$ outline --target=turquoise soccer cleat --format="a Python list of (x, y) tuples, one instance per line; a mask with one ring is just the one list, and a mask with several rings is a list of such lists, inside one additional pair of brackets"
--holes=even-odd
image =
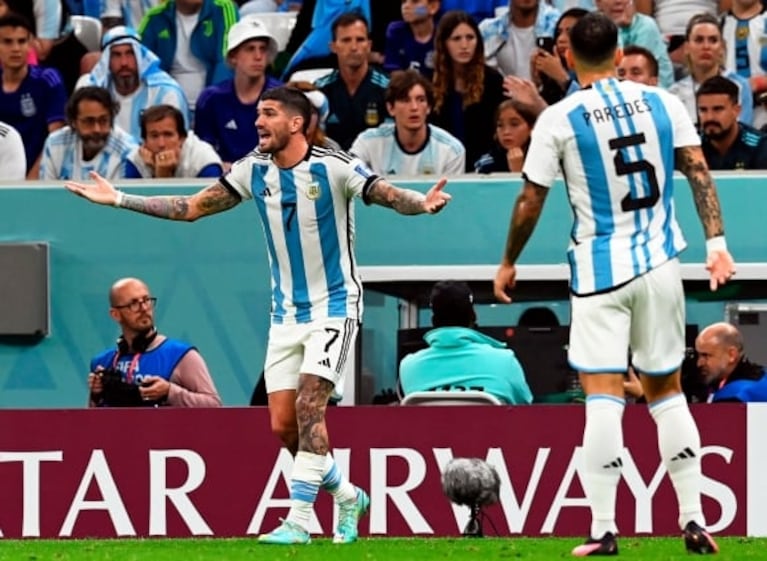
[(339, 504), (339, 514), (338, 525), (333, 538), (333, 543), (340, 544), (346, 544), (355, 542), (358, 538), (358, 521), (367, 513), (370, 503), (369, 495), (363, 490), (357, 487), (357, 495), (356, 500), (352, 502)]
[(298, 544), (309, 544), (311, 540), (309, 533), (299, 525), (289, 521), (281, 519), (282, 524), (270, 533), (262, 534), (258, 537), (258, 542), (265, 544), (291, 545)]

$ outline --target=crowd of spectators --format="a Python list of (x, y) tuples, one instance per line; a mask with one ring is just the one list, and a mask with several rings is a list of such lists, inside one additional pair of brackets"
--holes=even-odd
[[(508, 84), (530, 82), (546, 104), (555, 103), (580, 87), (567, 60), (569, 28), (590, 10), (600, 10), (617, 24), (624, 58), (617, 62), (619, 77), (667, 88), (681, 98), (699, 129), (710, 165), (715, 169), (765, 169), (764, 137), (767, 126), (767, 70), (765, 12), (760, 0), (408, 0), (375, 3), (365, 0), (0, 0), (0, 137), (9, 154), (18, 154), (21, 137), (24, 157), (3, 158), (4, 179), (81, 179), (94, 169), (111, 178), (196, 177), (224, 171), (257, 146), (256, 108), (262, 92), (291, 80), (310, 95), (317, 117), (311, 137), (325, 146), (353, 151), (380, 173), (414, 175), (454, 173), (459, 160), (465, 172), (519, 171), (537, 112), (519, 102), (507, 103), (516, 90)], [(159, 142), (158, 132), (148, 133), (144, 112), (159, 105), (176, 109), (148, 125), (151, 129), (164, 125), (173, 142)], [(276, 31), (273, 13), (280, 13), (295, 23), (287, 40)], [(201, 161), (188, 166), (190, 154)], [(88, 88), (85, 97), (73, 93)]]

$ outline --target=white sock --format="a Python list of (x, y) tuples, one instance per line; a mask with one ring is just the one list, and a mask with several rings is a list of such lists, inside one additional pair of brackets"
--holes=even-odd
[(684, 528), (690, 521), (694, 521), (701, 526), (705, 527), (701, 503), (701, 444), (698, 430), (683, 394), (679, 394), (649, 404), (649, 410), (656, 423), (658, 432), (658, 444), (661, 458), (667, 470), (676, 493), (680, 511), (679, 520), (680, 528)]
[(344, 475), (338, 467), (329, 451), (325, 457), (323, 477), (321, 483), (321, 487), (332, 495), (337, 503), (351, 502), (356, 500), (356, 489)]
[(291, 476), (290, 489), (291, 507), (286, 520), (296, 524), (308, 530), (314, 503), (322, 481), (326, 457), (303, 451), (299, 451), (296, 455)]
[(617, 487), (621, 476), (623, 447), (622, 422), (625, 400), (612, 395), (602, 394), (594, 394), (586, 397), (586, 421), (583, 437), (583, 471), (581, 479), (591, 510), (592, 517), (591, 530), (591, 538), (599, 539), (607, 532), (617, 533), (615, 518)]

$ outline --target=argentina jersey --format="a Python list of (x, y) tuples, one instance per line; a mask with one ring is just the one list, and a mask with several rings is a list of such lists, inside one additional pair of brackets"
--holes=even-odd
[(571, 291), (580, 295), (611, 290), (675, 257), (686, 245), (674, 215), (673, 194), (673, 177), (676, 148), (700, 145), (700, 140), (680, 100), (662, 89), (608, 77), (544, 110), (536, 123), (523, 170), (526, 180), (544, 187), (552, 187), (561, 166), (574, 216), (568, 257), (571, 273)]
[(254, 151), (234, 164), (230, 172), (222, 179), (222, 183), (245, 199), (253, 199), (261, 218), (269, 256), (272, 281), (272, 324), (305, 323), (324, 318), (350, 318), (362, 320), (362, 287), (354, 254), (354, 197), (364, 195), (377, 178), (362, 161), (344, 152), (312, 147), (309, 156), (292, 168), (282, 169), (273, 164), (270, 155)]
[(95, 171), (105, 178), (113, 180), (125, 177), (126, 162), (130, 153), (139, 146), (134, 138), (118, 127), (114, 127), (107, 139), (104, 147), (89, 161), (83, 160), (83, 144), (76, 132), (68, 126), (57, 130), (50, 134), (46, 140), (40, 164), (40, 179), (88, 180), (90, 171)]
[(748, 19), (739, 19), (730, 12), (723, 18), (722, 35), (727, 44), (725, 66), (729, 70), (733, 71), (746, 78), (763, 75), (767, 70), (767, 15), (764, 11)]
[(427, 135), (426, 140), (417, 152), (408, 152), (398, 141), (395, 123), (385, 123), (377, 127), (366, 129), (358, 135), (349, 151), (365, 162), (375, 173), (388, 176), (396, 175), (413, 177), (423, 175), (451, 175), (464, 173), (465, 165), (465, 149), (459, 140), (443, 129), (432, 125), (427, 125)]

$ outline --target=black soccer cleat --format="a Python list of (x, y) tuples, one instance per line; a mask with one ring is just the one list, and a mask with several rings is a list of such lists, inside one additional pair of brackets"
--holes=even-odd
[(618, 548), (616, 536), (611, 532), (606, 532), (601, 539), (596, 539), (590, 538), (583, 544), (576, 547), (572, 550), (572, 555), (577, 556), (603, 556), (618, 555)]
[(719, 550), (718, 546), (708, 532), (694, 521), (690, 521), (686, 526), (683, 533), (687, 553), (708, 554), (716, 554)]

